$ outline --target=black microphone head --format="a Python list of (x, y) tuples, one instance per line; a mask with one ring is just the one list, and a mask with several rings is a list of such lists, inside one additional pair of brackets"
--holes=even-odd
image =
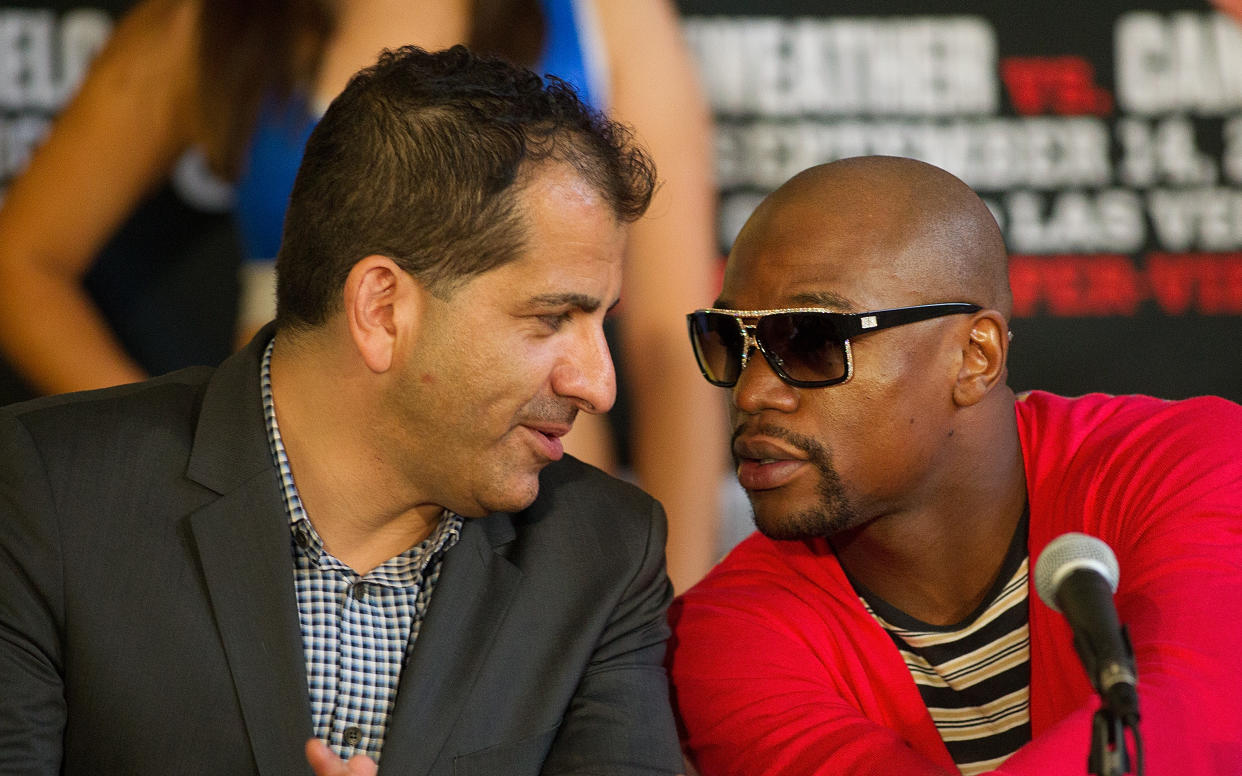
[(1106, 580), (1112, 592), (1116, 592), (1119, 579), (1119, 565), (1110, 547), (1102, 540), (1084, 533), (1070, 532), (1059, 536), (1049, 543), (1039, 557), (1035, 567), (1035, 587), (1040, 599), (1054, 611), (1061, 611), (1056, 602), (1056, 593), (1061, 583), (1070, 573), (1082, 569), (1095, 571)]

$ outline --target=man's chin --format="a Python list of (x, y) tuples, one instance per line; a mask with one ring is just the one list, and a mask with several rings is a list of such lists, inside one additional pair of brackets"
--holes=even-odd
[(528, 479), (511, 483), (509, 487), (486, 494), (479, 501), (480, 509), (485, 510), (482, 514), (489, 514), (499, 512), (506, 512), (510, 513), (522, 511), (535, 502), (539, 492), (539, 483), (537, 473)]
[(854, 526), (856, 521), (852, 512), (840, 513), (831, 513), (818, 509), (812, 509), (801, 511), (777, 511), (754, 506), (754, 520), (757, 530), (767, 537), (776, 540), (801, 540), (817, 538), (827, 539)]
[(810, 492), (803, 488), (784, 487), (765, 490), (749, 490), (748, 495), (753, 510), (756, 527), (764, 535), (776, 540), (799, 540), (813, 538), (829, 538), (843, 531), (859, 526), (863, 521), (855, 504), (847, 495), (838, 475), (826, 460), (816, 464), (821, 474), (816, 488)]
[(797, 501), (782, 497), (788, 494), (778, 490), (760, 490), (747, 492), (757, 530), (769, 538), (780, 540), (793, 540), (807, 538), (815, 521), (811, 516), (797, 509)]
[(765, 536), (774, 540), (799, 540), (812, 538), (816, 535), (806, 526), (786, 516), (767, 519), (761, 518), (757, 512), (754, 519), (757, 530)]

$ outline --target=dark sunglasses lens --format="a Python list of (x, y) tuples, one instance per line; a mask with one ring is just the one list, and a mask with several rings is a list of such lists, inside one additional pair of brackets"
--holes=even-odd
[(708, 380), (717, 385), (731, 385), (737, 380), (740, 370), (742, 339), (741, 331), (735, 319), (722, 313), (696, 312), (691, 317), (691, 333), (696, 356), (701, 369)]
[(757, 337), (767, 353), (779, 361), (781, 368), (790, 379), (809, 383), (827, 383), (843, 380), (846, 375), (846, 357), (842, 338), (829, 317), (821, 313), (781, 313), (760, 317), (757, 327)]

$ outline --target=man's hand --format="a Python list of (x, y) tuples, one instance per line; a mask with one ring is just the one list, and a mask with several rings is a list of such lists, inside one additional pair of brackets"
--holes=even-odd
[(306, 757), (316, 776), (376, 776), (379, 766), (371, 759), (363, 755), (357, 755), (351, 758), (347, 763), (340, 758), (322, 741), (313, 738), (307, 741), (305, 749)]

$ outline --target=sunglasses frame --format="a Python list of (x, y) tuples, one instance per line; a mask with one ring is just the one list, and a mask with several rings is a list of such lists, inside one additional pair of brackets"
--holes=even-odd
[[(759, 310), (739, 310), (716, 308), (703, 308), (686, 315), (693, 352), (701, 373), (708, 382), (715, 386), (730, 388), (736, 385), (749, 362), (751, 352), (757, 349), (776, 375), (787, 384), (801, 388), (814, 388), (840, 384), (852, 379), (853, 365), (851, 339), (859, 335), (916, 322), (957, 314), (977, 313), (982, 307), (972, 303), (956, 302), (927, 304), (856, 313), (845, 313), (817, 307), (806, 307)], [(792, 313), (811, 313), (825, 315), (840, 336), (845, 358), (844, 373), (841, 377), (822, 380), (798, 380), (786, 374), (780, 358), (767, 350), (757, 336), (758, 321), (766, 316)], [(732, 318), (738, 325), (742, 339), (741, 366), (735, 378), (730, 381), (715, 380), (708, 375), (696, 336), (695, 317), (707, 313), (724, 315)]]

